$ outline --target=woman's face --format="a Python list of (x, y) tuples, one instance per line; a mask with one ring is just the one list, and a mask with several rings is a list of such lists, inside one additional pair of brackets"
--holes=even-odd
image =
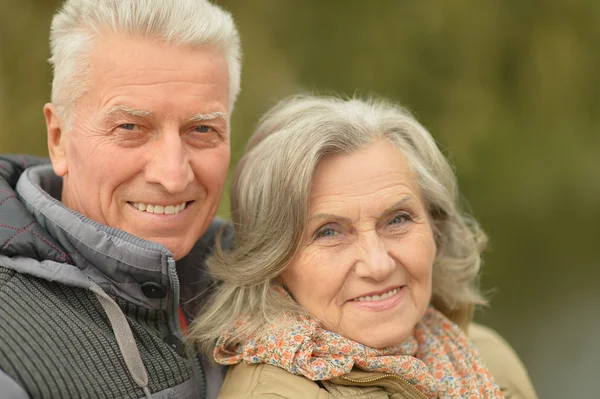
[(436, 247), (430, 222), (414, 176), (403, 153), (389, 142), (381, 140), (373, 143), (363, 150), (349, 155), (329, 156), (322, 160), (316, 169), (310, 194), (307, 227), (298, 253), (280, 278), (298, 303), (319, 318), (327, 329), (365, 345), (376, 348), (399, 344), (412, 334), (413, 329), (426, 310), (431, 297), (432, 267), (436, 253)]

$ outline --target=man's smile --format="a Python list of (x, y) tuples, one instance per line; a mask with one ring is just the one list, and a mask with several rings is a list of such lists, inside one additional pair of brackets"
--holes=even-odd
[(174, 205), (154, 204), (145, 203), (137, 202), (129, 202), (132, 206), (142, 212), (157, 214), (162, 215), (160, 214), (170, 215), (177, 214), (185, 209), (187, 205), (193, 201), (183, 202), (179, 204)]

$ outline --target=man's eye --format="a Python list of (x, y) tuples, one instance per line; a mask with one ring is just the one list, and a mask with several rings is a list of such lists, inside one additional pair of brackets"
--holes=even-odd
[(205, 133), (209, 132), (210, 128), (209, 126), (205, 125), (200, 125), (202, 126), (197, 126), (195, 129), (196, 132)]
[(136, 126), (135, 124), (130, 123), (127, 123), (119, 125), (119, 128), (126, 130), (134, 130)]

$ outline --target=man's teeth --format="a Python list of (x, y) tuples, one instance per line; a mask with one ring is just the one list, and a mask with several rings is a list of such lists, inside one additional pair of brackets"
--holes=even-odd
[(374, 301), (383, 300), (388, 298), (394, 295), (398, 292), (400, 288), (396, 288), (394, 289), (393, 289), (388, 292), (381, 295), (365, 296), (359, 297), (354, 299), (354, 301), (361, 301), (359, 302), (366, 301)]
[(140, 203), (132, 203), (132, 205), (142, 212), (145, 212), (157, 214), (166, 214), (170, 215), (172, 214), (176, 214), (185, 209), (186, 205), (186, 201), (182, 203), (174, 206), (170, 205), (169, 206), (155, 205)]

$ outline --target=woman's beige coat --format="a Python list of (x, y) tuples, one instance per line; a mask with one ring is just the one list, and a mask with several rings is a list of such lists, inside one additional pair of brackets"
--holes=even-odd
[[(273, 365), (241, 363), (235, 366), (230, 367), (219, 395), (218, 399), (282, 398), (289, 399), (328, 399), (341, 398), (364, 399), (423, 399), (426, 397), (400, 377), (394, 375), (356, 371), (328, 381), (314, 382), (304, 377), (291, 374), (284, 370)], [(466, 312), (444, 312), (451, 319), (468, 332), (468, 336), (474, 343), (488, 368), (507, 399), (538, 399), (525, 368), (512, 348), (499, 335), (489, 328), (470, 322), (472, 311)]]

